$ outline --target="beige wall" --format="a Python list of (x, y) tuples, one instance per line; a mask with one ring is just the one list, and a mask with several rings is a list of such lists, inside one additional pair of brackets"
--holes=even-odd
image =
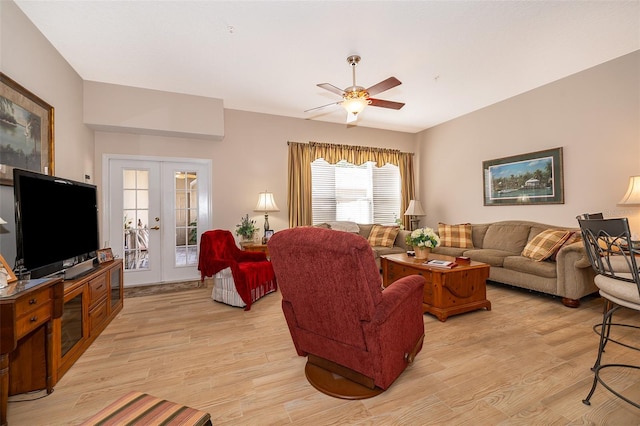
[[(85, 174), (93, 175), (93, 132), (84, 125), (82, 119), (82, 81), (78, 75), (33, 25), (13, 2), (0, 0), (0, 35), (1, 71), (54, 107), (55, 119), (55, 174), (59, 176), (82, 181)], [(0, 216), (10, 223), (0, 226), (0, 251), (12, 267), (15, 257), (15, 228), (13, 222), (13, 188), (8, 186), (0, 186)]]
[[(419, 192), (427, 214), (422, 223), (435, 227), (439, 221), (447, 223), (473, 222), (478, 223), (506, 219), (524, 219), (565, 226), (577, 226), (575, 216), (582, 213), (602, 211), (609, 217), (630, 216), (636, 232), (640, 233), (640, 208), (615, 206), (626, 191), (629, 175), (640, 175), (640, 51), (630, 54), (432, 128), (417, 134), (421, 176)], [(547, 149), (563, 146), (565, 204), (526, 206), (483, 206), (482, 161)]]
[(96, 132), (95, 147), (96, 176), (101, 176), (103, 154), (125, 154), (129, 155), (211, 159), (213, 172), (212, 181), (212, 227), (234, 230), (242, 215), (247, 214), (256, 220), (258, 227), (263, 228), (264, 215), (253, 211), (260, 191), (268, 190), (273, 192), (280, 211), (269, 214), (270, 227), (276, 231), (288, 227), (287, 202), (287, 141), (305, 142), (312, 141), (394, 148), (407, 152), (413, 152), (415, 134), (354, 127), (348, 128), (343, 125), (232, 110), (225, 110), (224, 119), (225, 136), (222, 141), (208, 141), (196, 139), (178, 138), (122, 133)]

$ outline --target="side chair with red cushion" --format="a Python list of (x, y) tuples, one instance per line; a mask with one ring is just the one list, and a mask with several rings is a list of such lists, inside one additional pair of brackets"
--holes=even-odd
[[(201, 237), (198, 270), (200, 270), (202, 281), (206, 277), (214, 277), (214, 287), (212, 295), (215, 300), (235, 306), (245, 306), (245, 310), (249, 310), (253, 302), (265, 295), (277, 290), (277, 284), (273, 268), (265, 253), (242, 251), (236, 244), (231, 232), (226, 230), (205, 231)], [(226, 282), (231, 283), (229, 291), (216, 291)], [(229, 292), (238, 293), (230, 296)]]
[(308, 379), (315, 388), (329, 395), (348, 399), (358, 399), (372, 396), (355, 396), (322, 383), (316, 374), (318, 369), (330, 371), (370, 389), (385, 390), (393, 383), (421, 349), (424, 335), (422, 302), (424, 278), (417, 275), (402, 278), (383, 290), (381, 277), (368, 241), (360, 236), (345, 232), (313, 227), (300, 227), (277, 232), (268, 242), (269, 251), (282, 296), (282, 307), (297, 353), (308, 358), (305, 370)]

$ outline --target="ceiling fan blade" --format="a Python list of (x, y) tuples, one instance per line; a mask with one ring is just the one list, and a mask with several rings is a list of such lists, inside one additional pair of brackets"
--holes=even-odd
[(367, 99), (370, 101), (370, 105), (373, 106), (392, 109), (398, 110), (402, 108), (405, 104), (403, 103), (385, 100), (376, 99), (370, 98)]
[(402, 84), (397, 78), (393, 77), (389, 77), (389, 78), (378, 83), (366, 89), (370, 96), (375, 95), (384, 91), (388, 90), (401, 84)]
[(304, 111), (305, 112), (309, 112), (327, 107), (341, 104), (343, 102), (341, 101), (337, 101), (339, 102), (335, 102), (317, 107), (312, 108)]
[(336, 94), (344, 97), (345, 93), (344, 90), (341, 89), (335, 86), (328, 83), (320, 83), (322, 84), (317, 84), (317, 86)]

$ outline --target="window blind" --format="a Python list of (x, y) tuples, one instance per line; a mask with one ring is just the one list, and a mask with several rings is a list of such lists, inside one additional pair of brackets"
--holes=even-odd
[(314, 224), (332, 221), (351, 221), (359, 223), (370, 223), (393, 224), (400, 213), (401, 191), (399, 170), (397, 166), (388, 164), (380, 168), (376, 167), (374, 162), (370, 162), (357, 166), (343, 160), (335, 164), (329, 164), (323, 159), (318, 159), (311, 163), (312, 183), (312, 215)]

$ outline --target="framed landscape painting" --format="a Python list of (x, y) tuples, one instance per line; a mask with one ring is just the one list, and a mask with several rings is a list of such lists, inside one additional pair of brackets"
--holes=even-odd
[(0, 185), (13, 185), (13, 168), (19, 168), (54, 175), (54, 156), (53, 107), (23, 87), (3, 73), (0, 73)]
[(497, 159), (483, 161), (484, 205), (488, 206), (501, 205), (564, 204), (562, 157), (562, 147)]

